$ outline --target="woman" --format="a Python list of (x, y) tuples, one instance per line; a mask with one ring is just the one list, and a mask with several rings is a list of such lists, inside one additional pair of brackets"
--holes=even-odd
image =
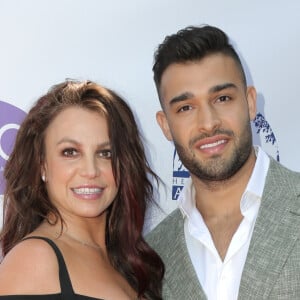
[(161, 259), (147, 244), (141, 236), (147, 202), (152, 197), (153, 187), (147, 175), (157, 178), (149, 167), (134, 117), (128, 105), (112, 91), (91, 82), (80, 82), (68, 81), (53, 87), (46, 95), (41, 97), (29, 112), (18, 132), (14, 149), (5, 167), (6, 191), (4, 197), (4, 222), (1, 234), (2, 251), (4, 259), (0, 265), (0, 299), (157, 299), (161, 299), (161, 286), (164, 269)]

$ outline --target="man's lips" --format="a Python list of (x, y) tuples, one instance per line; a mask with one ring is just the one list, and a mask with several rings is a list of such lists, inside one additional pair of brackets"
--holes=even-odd
[(223, 135), (222, 136), (218, 135), (218, 136), (209, 137), (198, 140), (194, 145), (195, 148), (205, 151), (205, 152), (209, 151), (218, 151), (223, 149), (224, 147), (228, 142), (228, 137)]
[(219, 140), (215, 142), (201, 145), (200, 148), (201, 149), (210, 148), (218, 146), (218, 145), (226, 143), (226, 140), (222, 139), (223, 140)]

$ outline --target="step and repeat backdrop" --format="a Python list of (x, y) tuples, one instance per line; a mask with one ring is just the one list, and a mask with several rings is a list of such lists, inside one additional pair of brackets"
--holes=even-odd
[(119, 0), (104, 1), (95, 0), (0, 0), (0, 194), (1, 206), (4, 191), (3, 170), (11, 151), (18, 128), (33, 102), (53, 85), (68, 78), (83, 80), (90, 79), (113, 89), (126, 98), (133, 110), (145, 141), (149, 162), (167, 186), (157, 190), (156, 197), (159, 207), (149, 209), (145, 230), (149, 230), (177, 206), (177, 197), (189, 173), (182, 167), (172, 144), (165, 139), (156, 123), (155, 114), (160, 108), (152, 77), (153, 54), (157, 46), (165, 37), (189, 25), (209, 24), (220, 27), (226, 32), (240, 55), (246, 70), (248, 83), (256, 87), (258, 94), (258, 114), (252, 125), (255, 144), (259, 144), (271, 155), (290, 169), (300, 171), (299, 139), (300, 116), (299, 86), (300, 76), (300, 2), (296, 0), (284, 1), (239, 1), (231, 0), (223, 1), (187, 0), (183, 1), (157, 0), (146, 1), (134, 0), (127, 1)]

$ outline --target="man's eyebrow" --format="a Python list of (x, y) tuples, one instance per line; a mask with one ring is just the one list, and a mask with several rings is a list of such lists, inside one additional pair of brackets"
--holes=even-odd
[(209, 89), (209, 93), (213, 93), (221, 91), (225, 89), (232, 88), (237, 89), (237, 86), (235, 84), (231, 83), (225, 83), (223, 84), (217, 85), (212, 87)]
[(177, 96), (176, 96), (169, 101), (169, 105), (171, 106), (176, 103), (187, 100), (188, 99), (192, 98), (195, 96), (190, 92), (185, 92), (181, 94)]
[[(194, 94), (190, 92), (185, 92), (181, 94), (172, 98), (169, 102), (170, 107), (171, 106), (176, 103), (187, 100), (194, 97)], [(225, 89), (232, 88), (237, 89), (237, 86), (233, 83), (223, 83), (225, 84), (220, 84), (212, 87), (209, 89), (209, 93), (215, 93), (221, 91)]]

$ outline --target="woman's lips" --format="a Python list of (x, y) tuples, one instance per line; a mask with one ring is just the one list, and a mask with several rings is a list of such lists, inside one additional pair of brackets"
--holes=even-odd
[(93, 200), (94, 199), (98, 199), (102, 194), (104, 190), (104, 188), (96, 187), (85, 187), (87, 186), (83, 187), (71, 188), (72, 191), (77, 198), (85, 199), (89, 199)]

